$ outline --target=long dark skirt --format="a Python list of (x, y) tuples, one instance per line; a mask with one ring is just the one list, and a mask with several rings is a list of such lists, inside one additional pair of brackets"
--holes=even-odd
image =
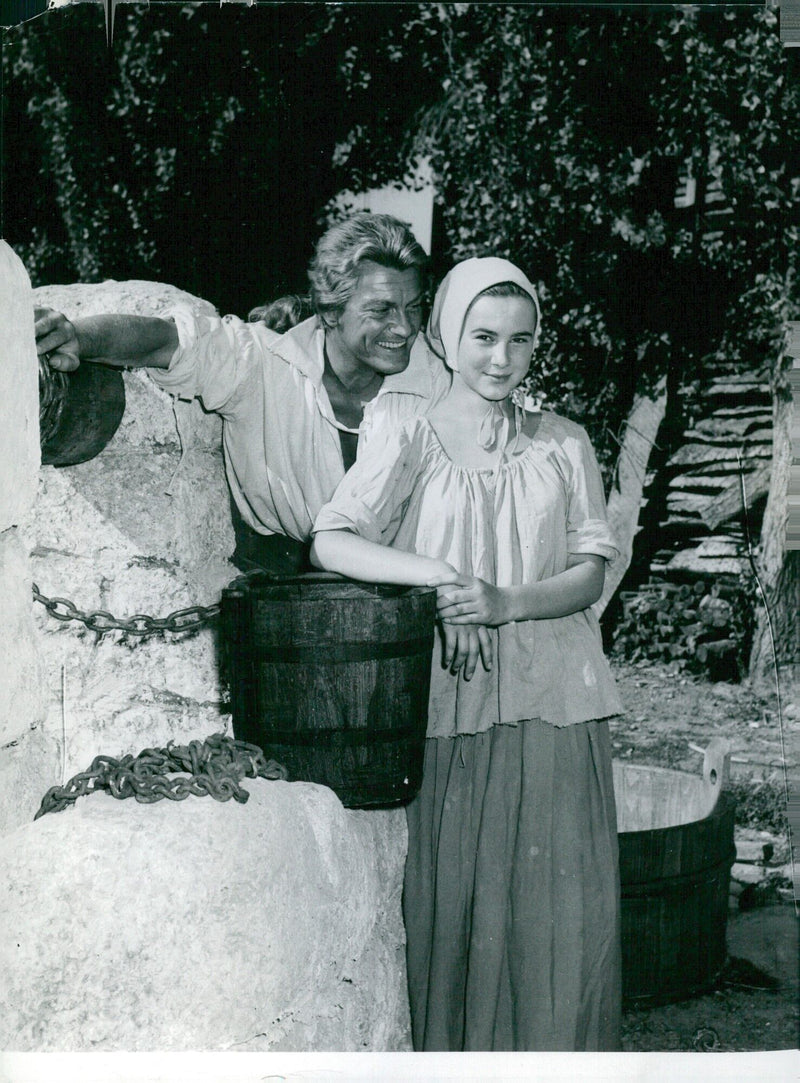
[(422, 790), (408, 807), (409, 847), (403, 899), (414, 1048), (418, 1051), (492, 1051), (619, 1050), (621, 1002), (618, 851), (609, 730), (606, 722), (595, 721), (559, 728), (534, 719), (515, 726), (498, 725), (483, 734), (427, 740)]

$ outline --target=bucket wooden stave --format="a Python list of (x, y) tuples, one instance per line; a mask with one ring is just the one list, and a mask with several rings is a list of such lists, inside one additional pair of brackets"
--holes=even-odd
[[(125, 389), (122, 373), (118, 370), (98, 363), (83, 363), (75, 371), (64, 374), (63, 388), (58, 393), (64, 398), (54, 430), (41, 434), (41, 453), (43, 465), (70, 466), (90, 460), (100, 453), (116, 433), (125, 411)], [(44, 391), (43, 382), (54, 377), (42, 372), (40, 367), (40, 402)]]
[(347, 808), (391, 806), (411, 799), (421, 784), (435, 613), (435, 590), (358, 583), (335, 576), (314, 573), (292, 577), (257, 576), (222, 593), (223, 632), (227, 645), (235, 736), (261, 746), (266, 754), (284, 764), (293, 780), (317, 782), (333, 789)]
[(623, 997), (627, 1007), (645, 1007), (698, 995), (712, 989), (726, 961), (726, 932), (730, 871), (735, 857), (734, 834), (734, 802), (722, 791), (727, 774), (727, 749), (723, 742), (713, 741), (706, 751), (703, 777), (664, 769), (614, 761), (614, 776), (619, 828), (623, 986)]

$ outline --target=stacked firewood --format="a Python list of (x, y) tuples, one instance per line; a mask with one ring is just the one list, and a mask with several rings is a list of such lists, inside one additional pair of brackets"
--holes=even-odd
[(690, 585), (651, 580), (637, 591), (620, 593), (623, 615), (615, 630), (613, 654), (630, 661), (650, 660), (676, 663), (682, 668), (707, 674), (712, 680), (739, 680), (743, 676), (752, 633), (752, 605), (747, 586), (733, 580), (717, 580), (711, 586), (701, 579)]

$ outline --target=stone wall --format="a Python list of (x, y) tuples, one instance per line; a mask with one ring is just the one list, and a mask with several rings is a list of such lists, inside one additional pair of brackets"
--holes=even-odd
[[(220, 445), (221, 421), (196, 403), (174, 403), (142, 370), (125, 372), (126, 410), (118, 430), (100, 455), (72, 467), (41, 467), (37, 498), (19, 528), (29, 550), (32, 578), (44, 596), (69, 599), (83, 612), (106, 611), (122, 619), (141, 613), (159, 617), (195, 605), (209, 606), (238, 571), (226, 559), (234, 547)], [(230, 729), (218, 673), (215, 628), (142, 640), (115, 632), (99, 638), (79, 622), (59, 623), (38, 603), (33, 612), (44, 667), (45, 731), (62, 746), (67, 778), (86, 767), (99, 752), (116, 756), (173, 739), (183, 741)], [(73, 317), (112, 312), (158, 315), (179, 301), (199, 312), (215, 312), (212, 305), (167, 285), (142, 282), (42, 287), (33, 291), (36, 305), (56, 308)], [(24, 797), (20, 821), (29, 819), (38, 806), (33, 793)]]
[(20, 535), (20, 524), (30, 513), (35, 501), (39, 465), (38, 390), (31, 286), (23, 265), (5, 242), (0, 241), (0, 325), (3, 329), (3, 346), (0, 367), (0, 596), (2, 600), (0, 626), (0, 833), (34, 814), (34, 796), (53, 784), (59, 760), (59, 747), (45, 725), (47, 706), (43, 688), (44, 674), (31, 605), (31, 572), (28, 548)]
[(81, 798), (75, 807), (31, 822), (45, 790), (86, 768), (97, 754), (116, 756), (230, 731), (214, 627), (141, 641), (118, 631), (99, 637), (78, 621), (58, 622), (31, 596), (32, 581), (49, 598), (69, 598), (83, 613), (101, 609), (123, 619), (142, 612), (159, 617), (188, 606), (213, 604), (237, 570), (226, 560), (233, 546), (220, 444), (220, 421), (197, 404), (174, 403), (142, 371), (125, 373), (126, 411), (116, 435), (98, 456), (74, 467), (40, 467), (32, 304), (55, 307), (72, 317), (105, 312), (160, 314), (177, 301), (211, 312), (209, 303), (158, 283), (129, 282), (31, 288), (21, 264), (5, 245), (0, 253), (13, 288), (2, 291), (2, 326), (15, 329), (0, 370), (4, 480), (0, 497), (0, 584), (5, 604), (0, 638), (0, 846), (4, 870), (0, 959), (4, 975), (0, 1047), (31, 1050), (200, 1049), (409, 1049), (400, 891), (406, 842), (403, 810), (365, 813), (344, 810), (332, 791), (305, 783), (246, 782), (252, 798), (245, 806), (199, 798), (143, 806), (97, 794)]
[(0, 884), (0, 969), (3, 973), (0, 1048), (22, 1051), (221, 1051), (408, 1050), (408, 1024), (399, 905), (403, 859), (402, 812), (346, 812), (330, 790), (309, 784), (247, 780), (250, 798), (245, 805), (203, 799), (142, 805), (97, 794), (82, 798), (72, 810), (48, 815), (0, 840), (0, 860), (6, 876)]

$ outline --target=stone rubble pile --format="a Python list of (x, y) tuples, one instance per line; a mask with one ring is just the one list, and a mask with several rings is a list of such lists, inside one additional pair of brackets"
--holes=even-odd
[(793, 881), (795, 873), (792, 865), (789, 845), (786, 838), (766, 831), (736, 826), (735, 832), (736, 860), (732, 867), (729, 894), (729, 906), (740, 909), (749, 909), (772, 901), (792, 902), (794, 895)]

